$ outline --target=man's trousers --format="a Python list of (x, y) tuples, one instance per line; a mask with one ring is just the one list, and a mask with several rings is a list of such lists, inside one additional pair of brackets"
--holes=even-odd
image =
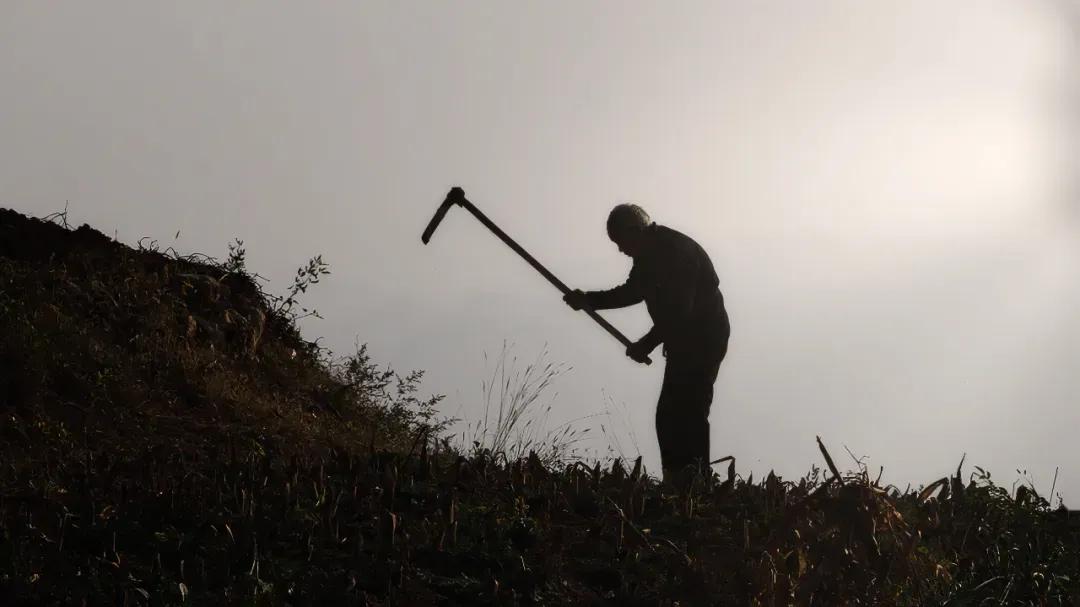
[(656, 411), (656, 428), (665, 480), (672, 481), (681, 478), (689, 465), (701, 470), (709, 463), (709, 413), (713, 396), (713, 386), (717, 377), (719, 368), (727, 352), (727, 334), (721, 339), (709, 340), (713, 342), (689, 352), (668, 352), (662, 387)]

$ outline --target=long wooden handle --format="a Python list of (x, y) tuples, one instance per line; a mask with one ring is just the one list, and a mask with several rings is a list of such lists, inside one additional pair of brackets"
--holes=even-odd
[[(488, 218), (468, 200), (461, 195), (455, 202), (468, 210), (483, 224), (534, 268), (565, 295), (572, 290), (548, 270), (539, 262)], [(587, 314), (610, 334), (627, 348), (632, 344), (630, 340), (595, 311), (589, 308), (582, 308)], [(646, 357), (645, 364), (652, 364), (651, 358)]]

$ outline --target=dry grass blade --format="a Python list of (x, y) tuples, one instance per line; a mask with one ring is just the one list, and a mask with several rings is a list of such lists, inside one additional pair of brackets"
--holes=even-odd
[(819, 435), (815, 437), (820, 450), (830, 470), (836, 479), (841, 484), (845, 484), (842, 476), (822, 441)]
[(609, 497), (605, 497), (607, 501), (613, 509), (613, 510), (620, 518), (622, 523), (631, 529), (641, 541), (643, 545), (653, 552), (655, 552), (655, 549), (652, 545), (649, 539), (626, 515), (622, 508), (613, 500)]
[(937, 489), (947, 486), (950, 481), (949, 477), (944, 477), (932, 483), (919, 492), (916, 500), (921, 503), (926, 501), (933, 493)]

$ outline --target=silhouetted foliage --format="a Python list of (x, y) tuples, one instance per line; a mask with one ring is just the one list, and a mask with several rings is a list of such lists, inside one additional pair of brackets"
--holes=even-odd
[[(860, 471), (844, 474), (820, 444), (828, 472), (815, 467), (801, 480), (741, 478), (731, 457), (722, 473), (696, 477), (687, 491), (676, 494), (646, 475), (640, 461), (571, 462), (522, 450), (480, 448), (461, 453), (450, 448), (434, 412), (439, 397), (418, 397), (419, 372), (400, 375), (375, 363), (364, 345), (342, 359), (301, 338), (288, 311), (275, 306), (245, 267), (241, 242), (225, 262), (144, 248), (134, 251), (84, 226), (77, 230), (0, 211), (0, 604), (247, 605), (409, 604), (844, 605), (1074, 605), (1080, 601), (1080, 524), (1075, 513), (1052, 506), (1027, 485), (1009, 493), (981, 470), (965, 479), (962, 469), (921, 489), (901, 492)], [(516, 385), (511, 373), (506, 393), (537, 403), (537, 384)], [(541, 363), (530, 377), (539, 381), (551, 370)]]

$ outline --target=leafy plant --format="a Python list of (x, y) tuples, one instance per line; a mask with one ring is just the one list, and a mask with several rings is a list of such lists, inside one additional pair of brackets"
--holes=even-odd
[(246, 251), (243, 240), (237, 238), (227, 245), (228, 253), (226, 260), (222, 264), (222, 269), (227, 272), (248, 275), (246, 260)]
[[(298, 305), (298, 299), (301, 294), (305, 293), (310, 286), (319, 283), (321, 277), (330, 274), (329, 266), (322, 259), (321, 255), (317, 255), (308, 261), (306, 265), (298, 268), (292, 284), (286, 291), (285, 296), (269, 295), (271, 309), (274, 314), (288, 318), (292, 323), (309, 316), (321, 318), (317, 310), (307, 308)], [(294, 311), (299, 306), (301, 313)]]
[(335, 390), (333, 401), (373, 413), (372, 422), (384, 432), (389, 432), (392, 427), (395, 434), (420, 432), (437, 438), (451, 422), (438, 419), (438, 405), (443, 399), (444, 395), (433, 395), (426, 398), (419, 397), (419, 390), (424, 374), (423, 370), (414, 370), (402, 375), (388, 366), (380, 367), (370, 355), (367, 345), (357, 343), (354, 353), (341, 359), (327, 358), (326, 363), (339, 385)]

